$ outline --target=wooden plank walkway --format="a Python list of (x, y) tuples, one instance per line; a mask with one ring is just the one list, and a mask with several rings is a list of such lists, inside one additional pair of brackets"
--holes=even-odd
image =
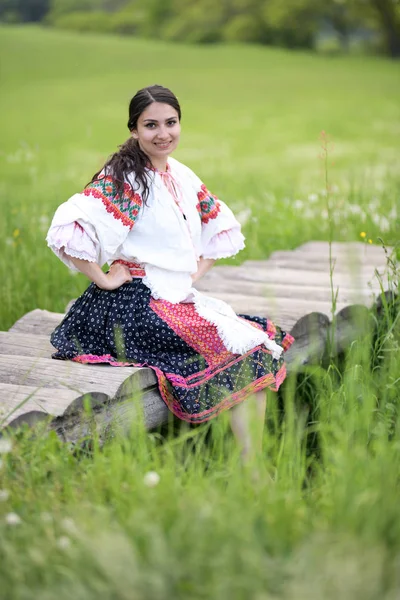
[[(155, 375), (151, 369), (127, 367), (117, 368), (106, 365), (85, 365), (51, 359), (52, 348), (48, 336), (64, 315), (37, 309), (25, 315), (7, 332), (0, 332), (0, 422), (7, 423), (24, 420), (33, 421), (47, 415), (58, 417), (52, 421), (53, 426), (66, 440), (78, 435), (76, 430), (82, 415), (83, 396), (90, 394), (95, 417), (101, 427), (114, 420), (124, 427), (125, 422), (129, 423), (138, 411), (131, 399), (133, 393), (141, 390), (143, 407), (147, 426), (151, 427), (165, 420), (169, 414), (158, 393)], [(277, 251), (266, 261), (247, 261), (239, 266), (215, 266), (196, 286), (200, 291), (229, 302), (236, 312), (267, 316), (296, 337), (296, 342), (285, 357), (289, 370), (323, 354), (331, 317), (331, 293), (329, 273), (329, 245), (324, 242), (309, 242), (292, 251)], [(385, 255), (382, 248), (360, 243), (333, 243), (332, 250), (335, 263), (333, 279), (334, 288), (338, 290), (337, 305), (338, 321), (348, 322), (350, 305), (372, 306), (381, 290), (376, 275), (377, 271), (384, 279), (386, 267)], [(85, 435), (86, 430), (79, 426), (79, 435)]]

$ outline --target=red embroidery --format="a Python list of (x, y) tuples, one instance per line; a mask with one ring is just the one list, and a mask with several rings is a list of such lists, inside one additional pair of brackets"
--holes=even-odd
[(195, 309), (194, 304), (189, 303), (173, 304), (165, 300), (159, 300), (151, 299), (150, 304), (150, 308), (181, 338), (199, 354), (204, 357), (207, 364), (212, 367), (224, 362), (235, 355), (227, 350), (224, 345), (218, 334), (216, 326), (212, 325), (198, 314)]
[(111, 176), (103, 176), (91, 183), (83, 190), (83, 194), (87, 196), (92, 196), (101, 200), (105, 207), (106, 211), (114, 216), (114, 218), (120, 220), (123, 224), (131, 229), (137, 219), (142, 203), (141, 197), (138, 193), (134, 192), (130, 185), (124, 183), (124, 190), (122, 199), (116, 192), (116, 186)]
[(144, 269), (140, 263), (131, 262), (125, 261), (121, 259), (120, 259), (113, 261), (112, 265), (113, 264), (118, 264), (116, 263), (122, 264), (128, 267), (132, 277), (137, 278), (141, 278), (145, 277), (146, 273)]
[(201, 219), (204, 224), (208, 223), (210, 219), (215, 219), (219, 213), (221, 209), (220, 203), (215, 195), (211, 194), (203, 183), (200, 190), (197, 195), (199, 202), (196, 207), (200, 215)]

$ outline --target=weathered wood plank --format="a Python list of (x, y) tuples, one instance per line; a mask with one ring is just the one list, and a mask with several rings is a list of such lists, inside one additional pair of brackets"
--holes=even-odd
[[(215, 283), (223, 279), (232, 281), (232, 291), (236, 290), (234, 281), (240, 280), (245, 281), (262, 282), (267, 285), (279, 284), (281, 285), (302, 286), (306, 285), (317, 288), (330, 288), (330, 283), (329, 272), (318, 272), (296, 268), (284, 269), (274, 266), (270, 267), (267, 263), (265, 265), (256, 267), (236, 268), (238, 267), (224, 265), (211, 270), (200, 280), (196, 282), (196, 286), (199, 290), (205, 281), (210, 286), (210, 282)], [(367, 271), (340, 273), (333, 276), (334, 287), (350, 289), (367, 289), (370, 281), (373, 285), (374, 278), (374, 270)]]
[(50, 427), (65, 441), (74, 443), (93, 436), (93, 431), (97, 431), (101, 442), (112, 436), (119, 434), (124, 435), (128, 434), (140, 415), (147, 429), (156, 427), (167, 421), (172, 415), (155, 388), (146, 391), (140, 396), (133, 397), (107, 402), (101, 407), (97, 406), (93, 410), (92, 415), (86, 416), (83, 410), (72, 415), (66, 416), (62, 415), (51, 422)]
[[(211, 294), (216, 298), (229, 302), (237, 313), (251, 314), (262, 316), (266, 316), (280, 325), (289, 319), (293, 322), (310, 312), (321, 312), (329, 315), (331, 310), (331, 305), (330, 301), (319, 301), (312, 298), (307, 300), (301, 299), (297, 299), (295, 303), (291, 298), (271, 298), (224, 292), (219, 292)], [(346, 304), (338, 302), (337, 311), (341, 310)]]
[[(279, 304), (282, 299), (293, 299), (293, 304), (299, 300), (308, 300), (312, 298), (316, 301), (325, 302), (329, 302), (331, 295), (331, 289), (327, 287), (313, 287), (305, 284), (304, 286), (293, 286), (289, 284), (278, 284), (274, 283), (266, 284), (261, 282), (243, 281), (239, 277), (234, 281), (235, 293), (253, 297), (257, 296), (272, 300)], [(361, 289), (340, 287), (338, 295), (338, 303), (352, 303), (359, 302), (369, 304), (373, 303), (374, 297), (373, 291), (367, 288)], [(206, 294), (214, 295), (221, 293), (231, 293), (233, 284), (232, 279), (222, 278), (218, 280), (203, 279), (196, 287)], [(378, 293), (379, 289), (377, 284), (374, 291)]]
[(107, 365), (87, 365), (66, 361), (57, 361), (50, 359), (11, 355), (0, 355), (0, 379), (2, 383), (26, 385), (36, 387), (66, 389), (75, 391), (77, 396), (90, 392), (103, 392), (112, 397), (116, 395), (121, 384), (130, 376), (134, 376), (141, 390), (155, 384), (156, 379), (153, 371), (147, 368), (122, 367), (118, 368)]
[(31, 311), (22, 317), (11, 327), (9, 331), (24, 333), (44, 335), (50, 334), (61, 321), (64, 317), (64, 314), (51, 312), (46, 310), (36, 309)]
[[(368, 259), (371, 264), (385, 252), (381, 246), (359, 242), (332, 242), (332, 255), (344, 255), (355, 254), (369, 257)], [(296, 253), (309, 253), (316, 256), (329, 255), (329, 243), (325, 241), (311, 241), (303, 244), (290, 252)], [(387, 251), (391, 251), (390, 247)]]
[[(265, 265), (270, 268), (274, 267), (283, 269), (287, 268), (307, 270), (311, 272), (316, 271), (325, 271), (329, 272), (330, 265), (328, 256), (314, 256), (311, 261), (309, 253), (297, 253), (275, 252), (266, 261), (254, 261), (252, 260), (246, 261), (238, 267), (239, 269), (246, 268), (260, 267)], [(334, 270), (335, 274), (339, 274), (349, 272), (362, 272), (368, 275), (369, 273), (373, 274), (375, 268), (381, 271), (386, 270), (387, 264), (384, 255), (381, 256), (372, 263), (365, 257), (354, 257), (350, 260), (345, 255), (339, 255), (334, 258)]]
[[(41, 411), (54, 416), (62, 414), (65, 410), (77, 396), (76, 390), (55, 388), (43, 388), (25, 385), (11, 384), (2, 382), (0, 385), (0, 421), (6, 418), (5, 424), (23, 414), (29, 411)], [(16, 410), (15, 410), (18, 405), (22, 405)]]
[(55, 349), (50, 343), (48, 335), (31, 334), (27, 333), (21, 333), (12, 331), (4, 332), (0, 331), (0, 354), (50, 358)]

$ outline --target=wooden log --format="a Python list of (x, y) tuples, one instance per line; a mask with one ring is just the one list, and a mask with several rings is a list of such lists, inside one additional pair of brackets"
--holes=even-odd
[[(330, 288), (330, 283), (329, 270), (323, 273), (319, 272), (311, 271), (305, 265), (303, 269), (298, 268), (282, 269), (278, 267), (271, 267), (267, 264), (263, 266), (242, 268), (238, 271), (236, 267), (225, 265), (211, 270), (198, 282), (196, 282), (196, 287), (201, 286), (204, 281), (216, 283), (222, 279), (236, 281), (241, 278), (244, 281), (261, 282), (265, 284), (276, 284), (296, 286), (308, 285), (317, 288)], [(361, 289), (368, 286), (369, 281), (373, 282), (376, 278), (374, 274), (374, 269), (366, 269), (361, 271), (349, 269), (349, 271), (333, 275), (334, 287), (341, 287), (353, 289)], [(232, 292), (236, 288), (232, 285)], [(381, 271), (383, 274), (383, 267)]]
[[(256, 296), (251, 297), (241, 294), (221, 292), (214, 292), (213, 296), (229, 303), (238, 314), (250, 314), (267, 317), (274, 321), (288, 332), (300, 318), (311, 312), (320, 312), (328, 315), (332, 306), (330, 301), (323, 302), (317, 301), (312, 298), (306, 300), (298, 299), (294, 303), (292, 299), (284, 298), (275, 299)], [(337, 310), (341, 310), (346, 305), (343, 303), (338, 303)]]
[(57, 325), (61, 322), (65, 315), (62, 313), (54, 313), (46, 310), (36, 309), (26, 314), (18, 320), (16, 322), (9, 330), (10, 331), (18, 333), (36, 334), (43, 335), (50, 335)]
[(1, 354), (22, 356), (50, 358), (51, 354), (55, 352), (55, 348), (51, 345), (50, 340), (48, 335), (43, 335), (27, 333), (21, 333), (13, 331), (4, 332), (0, 331), (0, 350)]
[(167, 421), (171, 414), (159, 395), (158, 391), (154, 388), (145, 391), (140, 395), (109, 402), (105, 402), (102, 406), (98, 405), (92, 407), (89, 413), (84, 408), (71, 414), (65, 414), (51, 421), (48, 427), (56, 432), (59, 437), (68, 443), (79, 444), (84, 439), (91, 438), (96, 431), (100, 444), (116, 435), (125, 435), (129, 433), (134, 425), (138, 422), (138, 418), (142, 418), (146, 428), (151, 429)]
[(323, 355), (325, 350), (330, 321), (327, 315), (318, 312), (314, 312), (300, 318), (290, 332), (295, 339), (295, 342), (286, 353), (285, 358), (288, 373), (293, 373), (299, 371), (303, 366), (318, 363)]
[(64, 389), (48, 387), (32, 386), (15, 383), (15, 384), (0, 382), (0, 389), (0, 421), (3, 425), (15, 419), (24, 413), (34, 411), (40, 411), (44, 414), (48, 414), (53, 416), (62, 414), (69, 404), (73, 402), (77, 396), (77, 392), (72, 389)]
[[(311, 272), (322, 272), (329, 273), (330, 265), (328, 257), (323, 256), (314, 258), (311, 263), (307, 254), (283, 256), (279, 253), (277, 257), (275, 253), (266, 261), (245, 261), (238, 269), (251, 268), (256, 268), (261, 266), (259, 262), (265, 262), (269, 268), (292, 269), (296, 269), (307, 270)], [(335, 275), (345, 274), (353, 271), (373, 275), (374, 269), (363, 259), (349, 261), (340, 256), (334, 258), (334, 271)], [(374, 267), (380, 271), (388, 268), (383, 255), (382, 258), (374, 263)]]
[[(377, 245), (357, 242), (332, 242), (332, 255), (343, 255), (347, 256), (352, 255), (359, 255), (368, 257), (370, 264), (373, 264), (384, 252), (383, 248)], [(314, 256), (329, 255), (329, 246), (328, 242), (320, 241), (311, 241), (303, 244), (292, 251), (297, 254), (302, 253), (307, 253)], [(389, 247), (388, 249), (389, 253), (393, 249)]]
[(327, 340), (328, 342), (324, 358), (326, 361), (341, 354), (347, 350), (351, 344), (358, 339), (362, 338), (371, 334), (374, 326), (370, 310), (366, 307), (362, 305), (351, 305), (344, 308), (337, 314), (335, 319), (330, 325)]
[(152, 370), (146, 368), (124, 367), (118, 368), (107, 365), (88, 365), (76, 363), (69, 361), (56, 361), (45, 358), (36, 358), (14, 355), (0, 355), (0, 381), (7, 384), (22, 385), (44, 388), (67, 389), (75, 391), (77, 395), (93, 392), (103, 392), (112, 397), (116, 395), (122, 383), (130, 376), (135, 377), (141, 389), (155, 384), (155, 376)]
[[(247, 281), (237, 278), (234, 284), (236, 294), (268, 299), (278, 303), (283, 299), (292, 299), (292, 305), (295, 306), (295, 301), (302, 300), (308, 301), (311, 297), (314, 301), (325, 302), (330, 298), (331, 290), (329, 286), (319, 287), (311, 286), (306, 283), (302, 286), (285, 283), (273, 283), (267, 284), (259, 282)], [(339, 287), (338, 301), (343, 304), (348, 304), (358, 301), (363, 301), (369, 304), (373, 301), (374, 294), (372, 289), (362, 289), (348, 286), (344, 287)], [(201, 292), (215, 296), (215, 294), (226, 293), (232, 296), (232, 288), (233, 284), (232, 279), (222, 279), (214, 281), (206, 279), (200, 282), (196, 286)], [(375, 292), (379, 293), (379, 284), (377, 281), (373, 286)]]

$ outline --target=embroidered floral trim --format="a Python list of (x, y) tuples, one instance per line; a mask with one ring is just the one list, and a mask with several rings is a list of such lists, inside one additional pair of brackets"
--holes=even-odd
[[(236, 392), (227, 395), (224, 400), (207, 410), (197, 413), (192, 414), (185, 412), (173, 394), (173, 384), (177, 385), (176, 376), (170, 373), (165, 373), (158, 368), (147, 364), (130, 361), (125, 362), (117, 360), (110, 355), (95, 356), (97, 355), (86, 354), (72, 358), (73, 361), (87, 364), (106, 363), (116, 367), (128, 366), (141, 367), (147, 366), (154, 370), (157, 377), (160, 394), (166, 404), (173, 414), (182, 420), (193, 423), (200, 423), (205, 422), (244, 400), (249, 396), (267, 387), (273, 391), (277, 391), (286, 376), (286, 365), (283, 363), (275, 374), (268, 373), (251, 382)], [(203, 382), (198, 383), (200, 386)]]
[(142, 278), (146, 276), (146, 272), (142, 265), (140, 263), (125, 261), (121, 259), (120, 259), (113, 261), (112, 265), (113, 264), (122, 264), (128, 267), (129, 270), (132, 277), (137, 278)]
[(240, 390), (227, 396), (224, 400), (215, 406), (199, 413), (190, 414), (185, 412), (173, 396), (171, 389), (171, 385), (168, 380), (170, 374), (165, 374), (158, 369), (154, 369), (157, 376), (160, 394), (170, 410), (179, 418), (185, 421), (193, 423), (200, 423), (205, 422), (244, 400), (249, 396), (267, 387), (273, 391), (277, 391), (286, 376), (286, 368), (284, 363), (275, 376), (271, 373), (266, 374), (260, 378), (252, 382)]
[(156, 300), (152, 298), (150, 302), (150, 307), (163, 321), (167, 323), (172, 330), (199, 354), (204, 357), (206, 363), (210, 366), (214, 367), (232, 358), (234, 355), (226, 349), (222, 341), (217, 332), (217, 328), (201, 317), (196, 310), (194, 304), (188, 303), (173, 304), (165, 300)]
[(201, 218), (202, 223), (207, 224), (211, 219), (215, 219), (219, 213), (221, 209), (220, 203), (215, 195), (211, 194), (203, 183), (200, 190), (197, 195), (199, 201), (196, 207), (198, 211)]
[(83, 190), (83, 194), (87, 196), (92, 196), (101, 200), (106, 208), (107, 212), (113, 215), (115, 219), (120, 220), (123, 224), (131, 229), (138, 218), (139, 210), (142, 205), (142, 201), (141, 197), (138, 193), (134, 192), (129, 184), (125, 183), (124, 188), (123, 199), (116, 192), (116, 186), (111, 176), (103, 176), (91, 183)]

